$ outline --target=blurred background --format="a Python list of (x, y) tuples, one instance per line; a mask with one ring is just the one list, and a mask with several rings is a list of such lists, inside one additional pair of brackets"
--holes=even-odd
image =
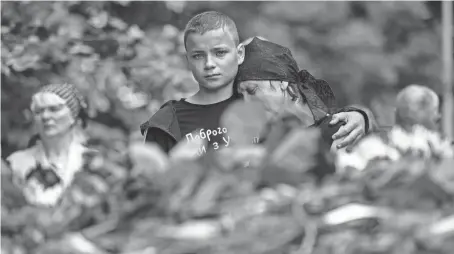
[(356, 103), (364, 104), (372, 109), (381, 125), (392, 125), (394, 96), (398, 90), (412, 83), (426, 85), (442, 95), (442, 45), (441, 2), (387, 2), (191, 2), (151, 2), (135, 1), (85, 2), (80, 1), (64, 2), (2, 2), (1, 15), (1, 142), (3, 159), (17, 149), (25, 147), (33, 131), (29, 109), (30, 96), (39, 86), (51, 83), (66, 82), (76, 84), (89, 100), (91, 117), (88, 132), (93, 139), (102, 140), (106, 146), (120, 150), (125, 141), (140, 139), (139, 125), (150, 117), (165, 100), (181, 98), (197, 90), (197, 85), (186, 67), (182, 32), (187, 21), (194, 15), (203, 11), (216, 10), (227, 14), (236, 21), (241, 40), (258, 35), (290, 48), (298, 62), (300, 69), (306, 69), (318, 78), (326, 79), (335, 91), (339, 106)]

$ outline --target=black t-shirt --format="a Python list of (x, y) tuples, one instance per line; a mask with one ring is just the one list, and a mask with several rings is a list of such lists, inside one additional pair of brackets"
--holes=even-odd
[[(173, 107), (178, 123), (181, 140), (174, 140), (168, 135), (160, 131), (151, 131), (146, 134), (146, 141), (158, 143), (165, 152), (169, 152), (177, 142), (189, 142), (194, 139), (205, 139), (208, 144), (199, 151), (200, 155), (210, 149), (216, 150), (225, 147), (229, 146), (231, 140), (228, 134), (228, 130), (220, 124), (221, 118), (226, 109), (234, 102), (240, 98), (233, 96), (228, 99), (217, 103), (205, 105), (193, 104), (182, 99), (173, 103)], [(332, 126), (328, 124), (332, 116), (329, 116), (319, 123), (311, 127), (317, 127), (322, 129), (323, 137), (325, 141), (330, 145), (332, 142), (331, 135), (339, 129), (342, 123)], [(257, 137), (250, 142), (258, 143)]]
[[(189, 141), (200, 138), (207, 140), (207, 146), (202, 150), (214, 149), (216, 150), (222, 147), (227, 147), (230, 142), (230, 138), (225, 127), (220, 125), (221, 118), (225, 110), (234, 102), (239, 99), (237, 97), (233, 96), (228, 99), (217, 103), (205, 105), (194, 104), (190, 103), (183, 99), (182, 99), (174, 104), (175, 111), (183, 140)], [(192, 132), (197, 130), (197, 134)]]

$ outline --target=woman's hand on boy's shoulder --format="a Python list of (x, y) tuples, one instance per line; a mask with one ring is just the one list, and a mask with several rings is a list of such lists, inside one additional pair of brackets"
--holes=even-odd
[(347, 149), (351, 149), (359, 140), (365, 136), (367, 131), (366, 128), (366, 120), (362, 114), (356, 111), (351, 111), (347, 112), (341, 112), (333, 115), (333, 117), (330, 123), (332, 125), (336, 124), (340, 122), (344, 122), (345, 124), (341, 126), (337, 132), (332, 136), (333, 140), (342, 140), (335, 142), (338, 149), (342, 148), (347, 147)]

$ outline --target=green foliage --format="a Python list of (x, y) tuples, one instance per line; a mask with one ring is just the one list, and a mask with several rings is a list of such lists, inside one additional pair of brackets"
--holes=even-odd
[[(328, 148), (320, 143), (321, 135), (317, 130), (298, 127), (289, 118), (298, 119), (298, 114), (286, 112), (269, 123), (272, 127), (262, 133), (266, 143), (253, 145), (235, 144), (216, 153), (209, 153), (199, 158), (169, 158), (152, 145), (132, 142), (123, 163), (114, 163), (101, 153), (93, 153), (88, 159), (84, 171), (77, 174), (74, 181), (66, 193), (61, 204), (53, 208), (40, 208), (26, 205), (19, 189), (7, 181), (2, 182), (2, 251), (9, 253), (231, 253), (336, 253), (340, 250), (344, 253), (450, 253), (453, 233), (452, 214), (454, 203), (452, 158), (439, 163), (429, 158), (423, 159), (417, 156), (405, 156), (397, 161), (379, 160), (371, 162), (365, 170), (339, 170), (336, 174), (327, 176), (321, 182), (314, 175), (332, 165)], [(231, 107), (227, 114), (232, 116), (251, 106), (241, 103)], [(7, 165), (2, 165), (2, 179), (9, 179)]]
[[(384, 3), (354, 2), (299, 2), (267, 2), (260, 5), (261, 12), (244, 19), (250, 20), (242, 30), (247, 36), (258, 34), (272, 41), (278, 42), (291, 48), (301, 68), (309, 70), (313, 74), (329, 81), (342, 105), (348, 103), (364, 103), (372, 106), (369, 102), (390, 105), (378, 96), (383, 93), (389, 96), (391, 91), (412, 83), (421, 83), (441, 92), (440, 28), (439, 17), (429, 9), (431, 3), (419, 2), (388, 2)], [(379, 110), (377, 105), (373, 107), (380, 122), (391, 125), (389, 118), (390, 110)]]
[[(72, 82), (89, 98), (91, 120), (88, 129), (91, 144), (100, 152), (90, 159), (85, 171), (78, 175), (62, 204), (53, 210), (27, 206), (20, 192), (9, 180), (7, 166), (2, 162), (2, 253), (296, 253), (452, 253), (452, 238), (453, 180), (450, 160), (441, 165), (409, 158), (393, 163), (385, 161), (370, 164), (364, 172), (345, 170), (318, 183), (313, 176), (314, 171), (333, 168), (333, 162), (323, 145), (316, 145), (319, 133), (293, 128), (305, 118), (294, 114), (290, 121), (277, 120), (264, 129), (265, 144), (252, 147), (236, 146), (192, 160), (194, 146), (180, 146), (173, 158), (168, 158), (154, 147), (144, 146), (137, 127), (154, 113), (164, 100), (182, 97), (198, 88), (184, 63), (181, 33), (184, 25), (191, 15), (206, 9), (217, 9), (236, 19), (242, 38), (258, 35), (290, 47), (301, 68), (329, 81), (341, 104), (361, 101), (369, 104), (384, 124), (392, 122), (389, 112), (394, 89), (413, 82), (425, 84), (439, 91), (440, 73), (439, 12), (435, 11), (436, 3), (378, 2), (185, 2), (170, 3), (158, 2), (31, 2), (2, 2), (2, 158), (17, 149), (25, 147), (32, 130), (28, 109), (30, 96), (40, 85), (58, 82)], [(236, 132), (241, 137), (263, 129), (259, 126), (261, 119), (248, 115), (255, 110), (239, 108), (239, 119), (255, 119), (247, 133)], [(231, 121), (232, 129), (246, 124)], [(348, 214), (358, 214), (363, 216), (346, 219)]]
[(183, 53), (184, 48), (181, 44), (181, 32), (171, 25), (141, 28), (134, 24), (128, 24), (109, 10), (114, 8), (117, 4), (105, 2), (101, 3), (77, 2), (4, 2), (2, 11), (2, 132), (9, 134), (2, 136), (2, 145), (24, 147), (32, 131), (30, 127), (30, 116), (27, 111), (31, 94), (40, 86), (50, 83), (64, 82), (73, 83), (88, 97), (92, 119), (104, 125), (92, 125), (109, 131), (103, 126), (121, 128), (126, 134), (133, 129), (137, 133), (138, 125), (154, 113), (165, 99), (178, 98), (194, 91), (196, 85), (190, 73), (185, 67)]

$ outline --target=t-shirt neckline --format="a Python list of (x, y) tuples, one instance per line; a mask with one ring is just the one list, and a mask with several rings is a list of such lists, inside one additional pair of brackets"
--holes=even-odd
[(228, 98), (224, 100), (215, 103), (207, 104), (197, 104), (191, 103), (186, 100), (188, 98), (181, 98), (180, 101), (181, 102), (185, 104), (190, 106), (203, 107), (209, 107), (218, 105), (222, 104), (231, 100), (236, 96), (233, 95)]

